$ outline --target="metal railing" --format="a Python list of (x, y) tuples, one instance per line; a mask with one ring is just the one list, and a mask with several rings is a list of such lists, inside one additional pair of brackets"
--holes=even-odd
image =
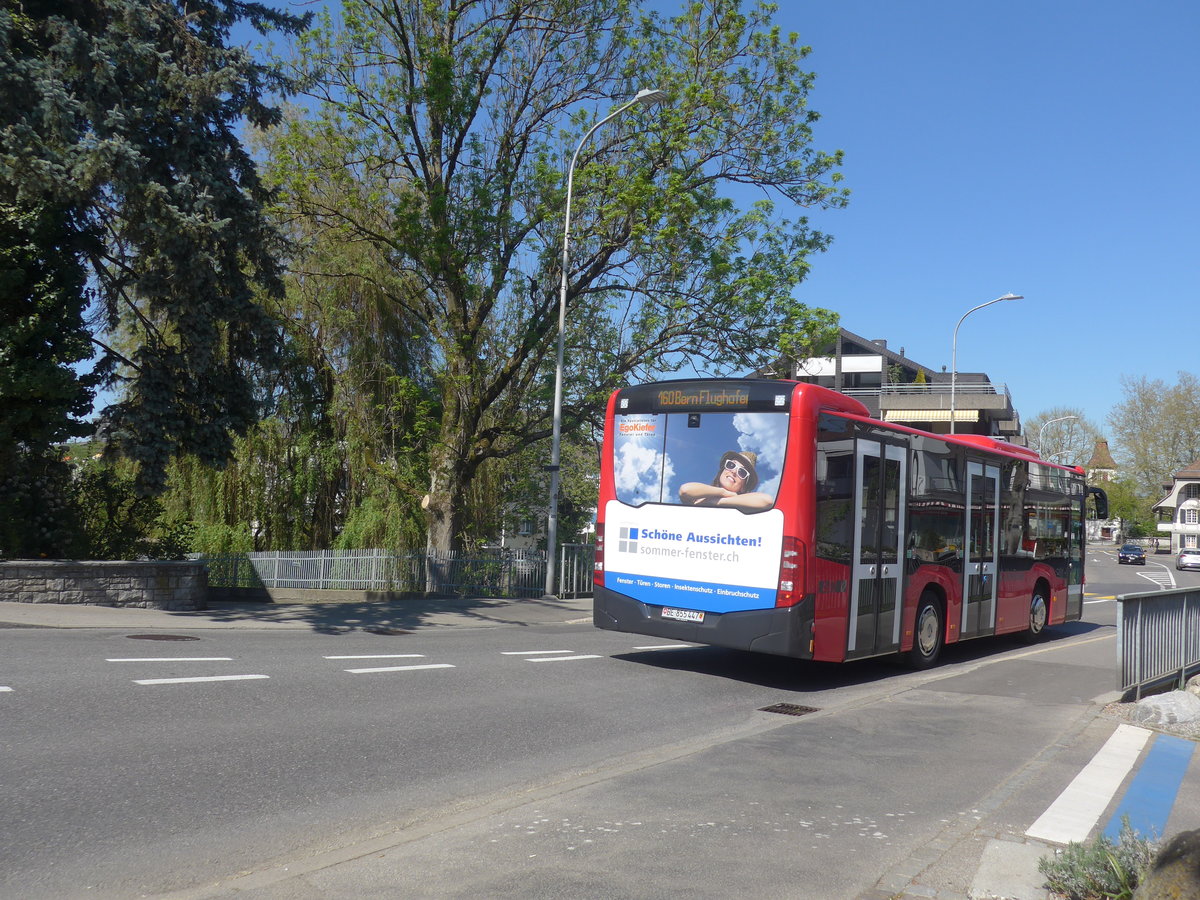
[(1145, 689), (1175, 682), (1181, 687), (1190, 675), (1200, 670), (1200, 588), (1184, 588), (1175, 590), (1118, 595), (1117, 622), (1117, 644), (1120, 688), (1123, 692), (1133, 690), (1135, 698), (1139, 698)]
[[(208, 566), (210, 587), (241, 588), (384, 591), (507, 597), (541, 597), (545, 587), (545, 552), (540, 550), (485, 550), (466, 552), (397, 553), (389, 550), (369, 549), (365, 550), (273, 551), (200, 557)], [(594, 557), (593, 544), (565, 544), (560, 546), (557, 597), (578, 597), (591, 595)]]
[(557, 572), (557, 596), (565, 599), (592, 596), (594, 584), (595, 544), (561, 544)]
[[(882, 395), (901, 394), (947, 395), (951, 393), (951, 386), (949, 382), (943, 383), (939, 382), (922, 384), (906, 383), (890, 383), (882, 385), (876, 392)], [(954, 393), (965, 395), (999, 395), (1010, 397), (1006, 384), (1000, 383), (958, 381), (955, 386)]]

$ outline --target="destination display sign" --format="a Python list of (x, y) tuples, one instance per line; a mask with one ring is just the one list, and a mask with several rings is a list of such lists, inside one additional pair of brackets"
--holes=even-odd
[(630, 412), (721, 411), (725, 412), (748, 411), (784, 411), (788, 409), (794, 384), (770, 380), (731, 380), (725, 383), (709, 381), (700, 382), (681, 381), (670, 383), (630, 387), (622, 390), (618, 397), (617, 412)]

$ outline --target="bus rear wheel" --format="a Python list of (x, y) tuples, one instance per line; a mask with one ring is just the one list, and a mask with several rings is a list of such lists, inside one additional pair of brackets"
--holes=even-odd
[(1044, 632), (1048, 619), (1048, 606), (1043, 588), (1039, 587), (1034, 590), (1030, 603), (1028, 627), (1026, 631), (1022, 633), (1024, 640), (1029, 643), (1037, 642), (1044, 636)]
[(915, 619), (913, 647), (908, 656), (908, 662), (911, 667), (917, 669), (925, 669), (933, 666), (937, 661), (942, 649), (944, 631), (940, 601), (934, 593), (927, 591), (921, 595)]

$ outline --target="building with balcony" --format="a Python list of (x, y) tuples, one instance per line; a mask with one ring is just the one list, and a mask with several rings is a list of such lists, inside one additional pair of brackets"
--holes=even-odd
[(1172, 483), (1164, 486), (1167, 495), (1152, 507), (1160, 517), (1157, 526), (1158, 532), (1170, 534), (1171, 552), (1177, 553), (1184, 548), (1200, 548), (1200, 459), (1174, 474)]
[(874, 417), (936, 433), (949, 433), (952, 407), (956, 433), (981, 434), (1022, 443), (1020, 422), (1006, 385), (993, 383), (985, 373), (958, 372), (952, 389), (952, 373), (932, 369), (908, 358), (902, 346), (898, 353), (888, 349), (887, 340), (868, 339), (842, 328), (827, 355), (787, 363), (789, 370), (778, 375), (825, 386), (854, 397), (864, 403)]

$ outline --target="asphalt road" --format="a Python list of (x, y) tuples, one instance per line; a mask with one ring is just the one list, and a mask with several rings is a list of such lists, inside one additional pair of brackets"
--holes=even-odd
[[(329, 897), (754, 897), (830, 898), (872, 896), (920, 861), (922, 885), (944, 897), (965, 896), (988, 838), (1022, 832), (1113, 732), (1113, 721), (1097, 717), (1094, 701), (1115, 689), (1114, 595), (1200, 581), (1200, 573), (1177, 573), (1153, 554), (1143, 571), (1098, 550), (1089, 555), (1089, 597), (1084, 616), (1032, 649), (1008, 638), (949, 647), (938, 670), (914, 674), (885, 662), (824, 666), (604, 632), (583, 625), (444, 630), (397, 634), (179, 630), (184, 641), (149, 640), (105, 629), (3, 629), (0, 743), (5, 773), (0, 786), (0, 896), (13, 898), (174, 896)], [(810, 708), (799, 716), (762, 711), (779, 702)]]

